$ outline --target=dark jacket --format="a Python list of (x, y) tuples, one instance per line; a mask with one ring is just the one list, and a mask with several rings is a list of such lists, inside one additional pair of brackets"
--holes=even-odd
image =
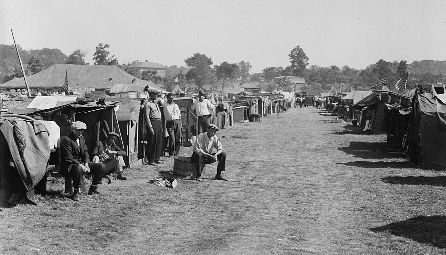
[[(94, 157), (95, 155), (99, 156), (101, 162), (108, 158), (112, 158), (114, 157), (110, 155), (109, 156), (107, 148), (102, 141), (99, 141), (93, 151), (92, 154)], [(116, 156), (126, 156), (126, 152), (119, 147), (115, 144), (113, 143), (108, 149), (110, 150), (117, 151)]]
[(60, 167), (60, 171), (63, 176), (66, 176), (68, 168), (71, 164), (83, 164), (89, 162), (89, 156), (87, 147), (83, 136), (79, 136), (79, 142), (80, 146), (77, 145), (76, 138), (72, 132), (67, 136), (62, 137), (60, 143), (60, 154), (61, 158)]

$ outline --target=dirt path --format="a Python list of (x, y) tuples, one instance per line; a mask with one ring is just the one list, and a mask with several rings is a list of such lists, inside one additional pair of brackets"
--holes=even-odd
[[(225, 182), (211, 180), (215, 172), (215, 166), (206, 166), (203, 182), (180, 180), (177, 189), (168, 189), (146, 183), (161, 171), (171, 170), (173, 164), (172, 159), (167, 159), (165, 165), (156, 168), (142, 167), (132, 169), (128, 181), (118, 181), (101, 187), (102, 194), (94, 197), (82, 197), (79, 204), (60, 197), (41, 199), (38, 206), (20, 206), (0, 211), (0, 253), (5, 254), (192, 254), (425, 254), (442, 254), (446, 246), (445, 233), (432, 231), (428, 226), (446, 226), (446, 220), (442, 218), (446, 207), (445, 196), (445, 182), (440, 172), (416, 169), (398, 154), (384, 151), (385, 136), (359, 135), (344, 130), (345, 123), (337, 123), (334, 117), (321, 115), (315, 108), (293, 109), (282, 114), (262, 118), (261, 123), (242, 123), (218, 133), (228, 154), (227, 171), (224, 175), (231, 181)], [(415, 217), (435, 215), (419, 222)], [(412, 178), (406, 176), (424, 176)]]

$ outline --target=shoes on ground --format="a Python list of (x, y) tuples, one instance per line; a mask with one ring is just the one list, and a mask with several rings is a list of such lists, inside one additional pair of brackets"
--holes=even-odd
[(160, 161), (155, 161), (155, 164), (159, 165), (160, 164), (164, 164), (164, 162)]
[(68, 196), (68, 198), (72, 199), (74, 201), (79, 201), (79, 193), (77, 192), (74, 193)]
[(216, 175), (214, 179), (215, 180), (228, 181), (228, 180), (224, 178), (220, 175)]
[(129, 179), (121, 174), (120, 176), (119, 173), (116, 178), (119, 180), (126, 180)]

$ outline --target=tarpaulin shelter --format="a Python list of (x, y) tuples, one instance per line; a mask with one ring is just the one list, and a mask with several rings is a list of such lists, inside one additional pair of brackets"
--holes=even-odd
[[(54, 121), (60, 128), (60, 136), (67, 136), (71, 130), (71, 123), (75, 121), (83, 121), (87, 126), (87, 130), (82, 134), (85, 138), (90, 154), (93, 150), (98, 140), (105, 141), (106, 138), (109, 132), (116, 132), (121, 138), (121, 134), (115, 110), (119, 102), (90, 102), (80, 101), (71, 103), (47, 109), (36, 111), (27, 115), (40, 119)], [(119, 139), (118, 146), (123, 147), (122, 139)], [(56, 165), (59, 163), (55, 161)]]
[(446, 167), (446, 94), (438, 94), (430, 92), (426, 92), (418, 91), (414, 97), (412, 103), (412, 111), (410, 115), (408, 128), (407, 141), (405, 149), (409, 157), (410, 161), (428, 167), (442, 168)]
[(385, 90), (386, 91), (374, 91), (368, 96), (361, 100), (357, 103), (353, 105), (354, 109), (360, 110), (359, 123), (363, 131), (368, 131), (376, 134), (380, 133), (384, 133), (386, 130), (385, 122), (384, 122), (386, 114), (387, 104), (392, 105), (396, 103), (408, 102), (410, 99), (404, 97), (397, 93)]

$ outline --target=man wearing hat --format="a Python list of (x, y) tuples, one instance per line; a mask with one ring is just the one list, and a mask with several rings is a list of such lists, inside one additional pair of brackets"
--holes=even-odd
[(210, 124), (206, 132), (199, 134), (196, 139), (193, 149), (193, 153), (191, 159), (192, 162), (195, 163), (195, 172), (191, 179), (199, 180), (201, 176), (205, 164), (210, 164), (218, 161), (217, 173), (214, 179), (217, 180), (222, 180), (226, 181), (226, 179), (222, 177), (222, 173), (225, 169), (226, 154), (223, 150), (222, 144), (219, 139), (215, 134), (220, 129), (214, 124)]
[(172, 93), (168, 93), (166, 97), (167, 97), (167, 101), (164, 106), (166, 110), (165, 119), (166, 117), (166, 126), (169, 137), (169, 144), (168, 148), (170, 156), (174, 155), (177, 156), (179, 152), (180, 148), (181, 136), (181, 128), (182, 124), (181, 119), (181, 112), (178, 105), (173, 101)]
[(198, 118), (198, 125), (199, 133), (206, 132), (211, 122), (211, 117), (214, 111), (214, 106), (210, 101), (205, 98), (205, 94), (201, 89), (198, 94), (198, 100), (195, 100), (191, 108), (192, 111), (195, 110), (196, 115)]
[(102, 164), (92, 163), (89, 162), (89, 156), (88, 151), (84, 137), (82, 135), (83, 131), (87, 129), (86, 124), (80, 121), (74, 121), (71, 126), (71, 131), (68, 135), (61, 138), (60, 145), (60, 157), (61, 155), (60, 170), (61, 174), (65, 177), (65, 191), (71, 193), (70, 198), (76, 201), (79, 201), (79, 190), (82, 177), (83, 179), (83, 174), (90, 174), (92, 177), (92, 184), (89, 189), (88, 193), (89, 195), (98, 194), (97, 188), (105, 174), (105, 170)]
[(125, 167), (125, 163), (123, 157), (127, 153), (119, 147), (116, 143), (116, 139), (120, 136), (114, 132), (110, 132), (107, 136), (105, 143), (99, 140), (93, 151), (93, 157), (92, 161), (95, 163), (100, 163), (104, 164), (104, 169), (107, 174), (114, 173), (116, 174), (116, 179), (121, 180), (128, 180), (123, 174), (123, 168)]
[(145, 153), (146, 153), (145, 159), (147, 160), (146, 164), (152, 165), (161, 164), (160, 158), (162, 154), (163, 130), (162, 117), (160, 108), (157, 101), (157, 91), (148, 88), (149, 98), (144, 104), (144, 110), (146, 127), (147, 135), (147, 141)]

